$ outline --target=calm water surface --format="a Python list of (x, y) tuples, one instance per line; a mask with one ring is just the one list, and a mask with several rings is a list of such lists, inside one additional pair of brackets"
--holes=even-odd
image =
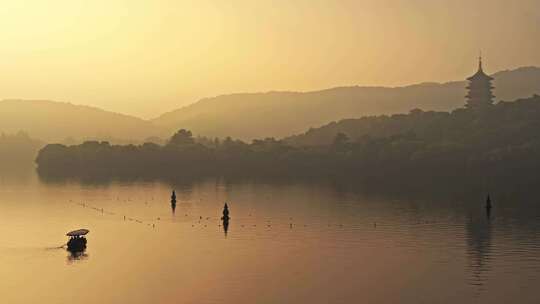
[[(157, 182), (87, 184), (81, 183), (44, 183), (31, 173), (15, 176), (0, 176), (0, 297), (2, 303), (351, 303), (540, 303), (540, 214), (532, 202), (514, 200), (512, 196), (495, 197), (495, 209), (488, 220), (483, 209), (483, 196), (472, 197), (466, 201), (449, 199), (417, 199), (364, 194), (360, 191), (342, 190), (334, 184), (321, 184), (206, 181), (176, 184)], [(75, 258), (59, 247), (66, 242), (65, 232), (79, 228), (91, 229), (86, 254)], [(226, 236), (219, 220), (224, 201), (229, 202), (232, 219)], [(169, 193), (176, 188), (178, 200), (175, 212), (171, 209)]]

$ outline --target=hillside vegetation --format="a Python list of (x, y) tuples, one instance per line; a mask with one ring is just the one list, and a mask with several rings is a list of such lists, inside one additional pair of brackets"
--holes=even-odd
[[(246, 140), (268, 137), (280, 138), (303, 132), (309, 128), (321, 126), (331, 122), (349, 118), (356, 118), (365, 116), (402, 113), (408, 113), (410, 109), (419, 108), (426, 111), (448, 111), (463, 106), (466, 93), (466, 81), (444, 83), (427, 83), (395, 88), (381, 87), (344, 87), (306, 93), (290, 92), (275, 92), (225, 95), (204, 99), (194, 104), (163, 115), (153, 120), (154, 123), (168, 129), (171, 133), (181, 128), (190, 129), (194, 134), (212, 137), (224, 137), (229, 136)], [(540, 68), (530, 67), (508, 71), (504, 71), (493, 74), (496, 100), (513, 100), (540, 93)]]

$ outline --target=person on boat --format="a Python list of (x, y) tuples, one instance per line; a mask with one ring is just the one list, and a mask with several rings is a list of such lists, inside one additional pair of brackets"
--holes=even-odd
[(86, 229), (81, 229), (73, 231), (72, 231), (66, 234), (70, 237), (66, 245), (67, 245), (67, 250), (72, 252), (79, 251), (83, 251), (86, 249), (87, 241), (85, 237), (83, 236), (90, 232)]

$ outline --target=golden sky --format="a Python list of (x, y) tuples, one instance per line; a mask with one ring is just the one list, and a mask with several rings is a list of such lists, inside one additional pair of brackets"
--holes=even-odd
[(527, 65), (540, 65), (540, 2), (536, 0), (273, 0), (91, 0), (1, 0), (0, 5), (0, 98), (45, 99), (92, 105), (115, 111), (146, 117), (151, 117), (208, 96), (237, 92), (280, 90), (313, 90), (346, 85), (400, 85), (426, 81), (445, 81), (465, 78), (474, 72), (479, 49), (483, 51), (487, 72)]

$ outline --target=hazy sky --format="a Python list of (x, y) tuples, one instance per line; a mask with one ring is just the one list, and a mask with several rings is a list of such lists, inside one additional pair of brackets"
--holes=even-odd
[(475, 71), (477, 53), (482, 49), (488, 73), (528, 65), (540, 65), (540, 0), (530, 0), (252, 0), (248, 1), (226, 0), (169, 0), (27, 0), (13, 1), (0, 1), (0, 98), (46, 99), (98, 106), (110, 110), (146, 117), (152, 117), (203, 97), (236, 92), (279, 90), (311, 90), (346, 85), (399, 85), (427, 81), (445, 81), (465, 78)]

